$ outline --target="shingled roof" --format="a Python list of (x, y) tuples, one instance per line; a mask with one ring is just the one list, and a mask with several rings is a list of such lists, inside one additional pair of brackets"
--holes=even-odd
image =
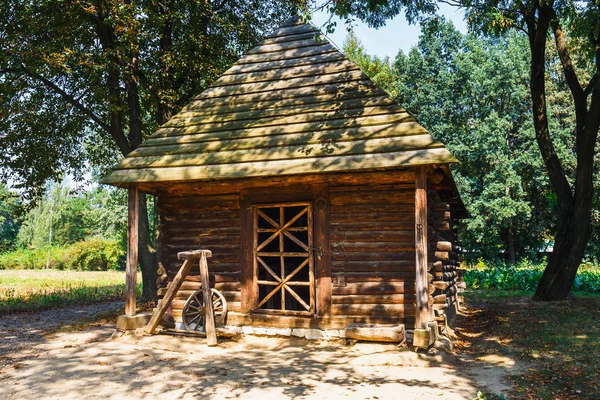
[(102, 181), (112, 184), (198, 180), (386, 169), (426, 164), (444, 164), (457, 162), (440, 141), (436, 140), (408, 113), (379, 88), (346, 56), (324, 39), (319, 39), (320, 32), (312, 25), (303, 23), (299, 18), (292, 18), (239, 60), (216, 81), (158, 130), (137, 149), (125, 157)]

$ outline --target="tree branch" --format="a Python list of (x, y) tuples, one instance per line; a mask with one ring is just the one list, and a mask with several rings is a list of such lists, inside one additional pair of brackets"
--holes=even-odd
[(576, 102), (581, 101), (585, 102), (585, 98), (583, 98), (584, 92), (579, 82), (570, 57), (563, 30), (559, 23), (558, 18), (555, 12), (553, 12), (551, 25), (553, 30), (557, 50), (565, 76), (568, 85), (574, 97)]
[(72, 95), (68, 93), (63, 89), (59, 86), (50, 80), (39, 74), (29, 71), (23, 64), (22, 71), (29, 76), (40, 81), (47, 87), (63, 98), (67, 102), (87, 116), (94, 122), (104, 130), (108, 133), (110, 133), (110, 127), (105, 123), (95, 114), (88, 108), (86, 107), (80, 102)]

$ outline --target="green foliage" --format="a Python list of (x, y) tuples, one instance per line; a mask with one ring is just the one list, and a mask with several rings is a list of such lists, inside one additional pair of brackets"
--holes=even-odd
[(15, 245), (17, 234), (20, 228), (22, 222), (21, 213), (21, 205), (19, 197), (16, 193), (10, 191), (4, 183), (0, 183), (0, 253), (13, 249)]
[(36, 249), (51, 246), (61, 246), (68, 245), (85, 240), (86, 238), (96, 236), (116, 241), (120, 240), (126, 229), (126, 201), (122, 191), (98, 187), (89, 192), (73, 193), (66, 186), (55, 184), (48, 187), (46, 194), (37, 205), (26, 214), (21, 228), (18, 234), (16, 243), (19, 247)]
[[(460, 227), (460, 237), (463, 248), (489, 258), (497, 257), (502, 250), (523, 256), (542, 247), (547, 240), (554, 222), (555, 198), (552, 194), (535, 141), (528, 85), (529, 61), (526, 38), (513, 34), (491, 39), (462, 34), (442, 18), (432, 18), (422, 25), (422, 33), (418, 44), (407, 55), (400, 51), (392, 65), (386, 60), (368, 55), (358, 40), (350, 34), (343, 49), (364, 71), (410, 112), (462, 162), (453, 167), (455, 179), (471, 217), (463, 221)], [(550, 84), (556, 88), (549, 105), (562, 117), (556, 119), (555, 133), (562, 143), (568, 143), (569, 125), (572, 121), (572, 106), (562, 100), (568, 93), (558, 80), (550, 77)], [(567, 166), (573, 166), (574, 159), (570, 145), (564, 145), (558, 149)]]
[(40, 196), (47, 179), (57, 180), (66, 172), (81, 176), (84, 164), (101, 171), (110, 166), (122, 155), (136, 148), (146, 137), (215, 79), (244, 52), (255, 45), (264, 33), (273, 29), (306, 2), (293, 0), (289, 1), (226, 0), (217, 2), (176, 1), (160, 2), (147, 0), (128, 2), (114, 0), (67, 2), (58, 0), (38, 1), (18, 1), (0, 0), (0, 28), (2, 44), (0, 55), (0, 131), (5, 157), (0, 159), (0, 171), (5, 178), (9, 177), (33, 196)]
[[(487, 289), (508, 291), (523, 290), (530, 291), (536, 288), (544, 270), (546, 262), (544, 261), (535, 264), (526, 259), (522, 260), (516, 265), (512, 266), (500, 261), (487, 263), (480, 259), (476, 265), (467, 269), (464, 278), (466, 283), (469, 288), (478, 289)], [(573, 287), (573, 291), (580, 291), (590, 293), (600, 293), (600, 265), (582, 265), (579, 269)]]
[(48, 268), (64, 270), (104, 271), (110, 269), (123, 269), (125, 252), (121, 244), (117, 241), (97, 237), (93, 237), (67, 246), (51, 246), (34, 249), (21, 249), (0, 254), (0, 270), (19, 270)]

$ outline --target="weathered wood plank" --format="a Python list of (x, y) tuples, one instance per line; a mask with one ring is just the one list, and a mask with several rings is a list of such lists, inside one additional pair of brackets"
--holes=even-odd
[(202, 165), (185, 167), (144, 168), (140, 169), (116, 169), (103, 179), (103, 183), (155, 182), (159, 181), (225, 178), (248, 177), (266, 175), (288, 175), (310, 173), (321, 173), (336, 172), (342, 170), (359, 170), (379, 168), (402, 167), (433, 163), (453, 163), (457, 160), (444, 148), (375, 154), (366, 154), (331, 157), (313, 157), (300, 159), (250, 162), (231, 164)]
[[(237, 140), (243, 138), (255, 138), (297, 133), (312, 133), (316, 132), (329, 133), (334, 136), (345, 131), (349, 134), (353, 133), (357, 135), (362, 133), (354, 130), (361, 129), (367, 135), (379, 129), (396, 129), (399, 135), (409, 135), (413, 133), (421, 133), (422, 128), (408, 114), (396, 113), (389, 113), (385, 114), (371, 115), (354, 118), (342, 118), (338, 115), (328, 119), (326, 124), (321, 121), (292, 123), (259, 127), (232, 129), (228, 126), (218, 129), (213, 126), (195, 125), (183, 128), (160, 128), (155, 135), (148, 139), (147, 146), (213, 141)], [(374, 127), (368, 128), (365, 132), (365, 127)]]
[(427, 178), (424, 166), (420, 166), (415, 169), (415, 230), (416, 262), (416, 305), (417, 309), (416, 318), (417, 320), (416, 329), (427, 329), (429, 318), (429, 311), (428, 302), (429, 296), (427, 278), (427, 182)]
[(366, 107), (378, 107), (389, 106), (395, 104), (389, 97), (382, 94), (378, 96), (352, 98), (345, 100), (339, 99), (335, 101), (329, 97), (323, 102), (315, 102), (307, 104), (295, 105), (285, 107), (282, 105), (272, 108), (265, 108), (255, 104), (253, 108), (246, 111), (236, 111), (225, 108), (225, 110), (221, 109), (216, 113), (211, 109), (206, 109), (183, 111), (174, 116), (172, 120), (174, 124), (183, 121), (194, 123), (201, 123), (206, 124), (219, 122), (249, 120), (254, 119), (285, 117), (312, 112), (318, 112), (339, 110), (340, 113), (349, 110)]
[(279, 79), (284, 79), (297, 78), (307, 76), (315, 76), (321, 74), (344, 72), (359, 70), (358, 66), (347, 59), (340, 59), (342, 60), (315, 63), (285, 68), (257, 71), (252, 73), (234, 74), (228, 74), (224, 75), (214, 82), (213, 86), (218, 87), (230, 85), (273, 81)]
[(404, 325), (391, 325), (386, 326), (370, 324), (371, 325), (361, 324), (351, 324), (346, 329), (346, 337), (351, 339), (372, 341), (400, 343), (406, 341), (405, 333), (405, 329)]
[(423, 149), (439, 148), (443, 146), (440, 142), (436, 142), (430, 135), (420, 135), (417, 137), (411, 136), (343, 142), (334, 142), (330, 144), (315, 144), (287, 145), (280, 143), (273, 147), (243, 149), (214, 152), (139, 157), (133, 156), (125, 158), (120, 165), (124, 168), (149, 168), (221, 164), (273, 160), (287, 160), (320, 157), (342, 156), (359, 154), (383, 152), (412, 151)]
[(139, 210), (139, 193), (136, 184), (130, 184), (128, 191), (128, 223), (126, 277), (125, 310), (125, 315), (130, 316), (135, 315), (136, 311), (137, 285), (138, 251)]
[(313, 56), (315, 56), (330, 52), (336, 48), (326, 42), (322, 42), (322, 44), (318, 46), (315, 45), (306, 47), (271, 53), (257, 54), (250, 54), (236, 62), (237, 65), (246, 64), (268, 62), (283, 60)]
[(174, 298), (177, 291), (178, 291), (182, 284), (186, 275), (192, 267), (193, 263), (186, 259), (174, 279), (169, 286), (167, 292), (160, 303), (160, 304), (145, 328), (145, 332), (149, 334), (153, 334), (161, 319), (162, 319)]
[(397, 304), (412, 303), (416, 300), (414, 294), (392, 294), (374, 295), (370, 294), (352, 295), (341, 295), (332, 296), (332, 303), (335, 304)]
[[(359, 69), (346, 72), (341, 72), (296, 78), (282, 79), (278, 81), (273, 81), (214, 87), (209, 87), (195, 99), (203, 99), (219, 97), (225, 97), (233, 94), (237, 95), (258, 93), (289, 88), (298, 88), (316, 85), (326, 85), (340, 82), (357, 81), (364, 80), (366, 76)], [(257, 58), (262, 58), (265, 60), (277, 60), (280, 53), (273, 53), (275, 54), (257, 55)], [(315, 49), (307, 49), (309, 51)], [(321, 51), (317, 48), (317, 52)], [(303, 53), (303, 50), (298, 51)]]
[(415, 314), (415, 306), (411, 304), (332, 304), (332, 315), (356, 315), (379, 316), (383, 316), (392, 314), (400, 316), (413, 315)]
[[(398, 106), (394, 104), (388, 105), (383, 104), (364, 107), (345, 108), (338, 110), (307, 110), (302, 112), (263, 118), (257, 117), (254, 112), (242, 113), (248, 115), (244, 118), (226, 119), (222, 120), (217, 118), (206, 120), (206, 117), (197, 117), (172, 119), (160, 129), (156, 132), (154, 137), (172, 135), (176, 132), (180, 132), (184, 129), (191, 133), (195, 133), (225, 131), (243, 129), (316, 122), (321, 121), (326, 121), (330, 119), (343, 118), (348, 125), (350, 119), (378, 115), (402, 115), (405, 123), (414, 120), (411, 116)], [(419, 133), (424, 133), (422, 127)], [(188, 130), (193, 129), (195, 130), (192, 132)]]
[(414, 292), (414, 283), (402, 282), (383, 282), (381, 283), (365, 283), (349, 284), (344, 287), (333, 287), (332, 292), (333, 295), (363, 295), (368, 293), (375, 294), (383, 294), (410, 293)]

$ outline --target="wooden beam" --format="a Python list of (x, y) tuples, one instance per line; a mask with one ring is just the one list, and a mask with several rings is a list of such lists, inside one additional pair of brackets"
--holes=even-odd
[(212, 299), (212, 295), (210, 285), (210, 281), (207, 260), (207, 255), (212, 254), (210, 251), (202, 251), (199, 263), (201, 282), (203, 295), (205, 316), (205, 326), (208, 346), (217, 346), (217, 340)]
[(417, 306), (416, 315), (416, 329), (428, 329), (429, 309), (428, 305), (429, 295), (427, 277), (427, 262), (428, 258), (427, 245), (427, 179), (424, 165), (415, 167), (415, 226), (416, 282), (416, 302)]
[(130, 316), (134, 316), (136, 311), (137, 283), (138, 249), (139, 210), (139, 193), (136, 184), (130, 184), (128, 190), (128, 242), (126, 268), (126, 283), (125, 306), (125, 315)]
[(160, 303), (160, 304), (145, 328), (145, 332), (149, 334), (153, 334), (160, 321), (165, 314), (186, 276), (193, 264), (190, 260), (185, 260), (181, 268), (169, 286), (167, 292)]

